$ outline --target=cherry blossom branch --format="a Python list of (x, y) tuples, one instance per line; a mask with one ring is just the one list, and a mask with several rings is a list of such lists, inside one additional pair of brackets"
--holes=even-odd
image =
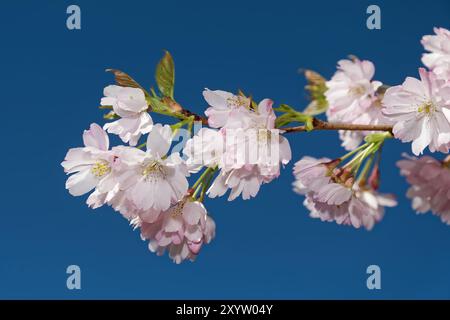
[[(108, 111), (104, 118), (112, 121), (102, 127), (94, 123), (83, 134), (84, 147), (69, 150), (62, 164), (66, 173), (71, 174), (65, 185), (72, 195), (79, 196), (92, 191), (86, 203), (93, 208), (109, 205), (119, 212), (136, 228), (141, 229), (141, 238), (149, 241), (149, 249), (159, 255), (167, 251), (175, 263), (188, 259), (194, 260), (202, 246), (210, 242), (215, 236), (215, 223), (203, 205), (206, 195), (210, 198), (223, 196), (229, 191), (228, 202), (240, 197), (245, 200), (256, 196), (263, 184), (269, 183), (279, 176), (282, 168), (292, 160), (292, 151), (287, 137), (273, 137), (271, 130), (275, 128), (284, 133), (324, 130), (362, 131), (357, 134), (340, 134), (342, 145), (348, 152), (335, 159), (323, 157), (318, 159), (305, 155), (293, 165), (294, 191), (305, 197), (304, 204), (313, 218), (369, 230), (382, 219), (386, 208), (398, 205), (394, 195), (379, 193), (381, 151), (385, 140), (394, 138), (392, 122), (404, 128), (395, 138), (412, 142), (412, 151), (417, 157), (428, 146), (431, 151), (441, 151), (448, 154), (450, 119), (440, 108), (450, 108), (447, 89), (450, 78), (450, 65), (435, 66), (435, 52), (425, 55), (435, 70), (419, 69), (421, 80), (410, 78), (401, 85), (390, 88), (372, 79), (375, 69), (371, 62), (353, 57), (338, 62), (338, 69), (329, 81), (314, 71), (305, 70), (310, 103), (302, 112), (286, 104), (274, 108), (272, 99), (263, 99), (258, 103), (241, 91), (235, 94), (221, 90), (203, 90), (203, 96), (209, 106), (204, 116), (183, 108), (174, 96), (175, 66), (171, 54), (167, 50), (155, 69), (156, 87), (147, 90), (127, 74), (117, 69), (107, 69), (114, 74), (117, 85), (110, 85), (105, 88), (100, 108)], [(407, 156), (396, 164), (411, 186), (406, 196), (413, 199), (413, 207), (419, 214), (429, 210), (450, 225), (450, 202), (444, 197), (448, 193), (450, 177), (450, 154), (442, 161), (427, 156), (416, 158)], [(425, 36), (422, 41), (426, 48), (448, 48), (450, 44), (450, 30), (435, 28), (436, 36)], [(173, 124), (153, 123), (152, 114), (168, 116)], [(108, 133), (118, 135), (124, 144), (111, 147)], [(186, 127), (189, 140), (173, 146), (181, 134)], [(187, 178), (197, 172), (200, 176), (191, 187)], [(208, 127), (193, 133), (194, 121)], [(243, 129), (241, 137), (233, 136), (232, 130), (238, 128)], [(429, 117), (436, 119), (435, 123), (423, 122)], [(450, 61), (449, 51), (442, 61)], [(330, 122), (318, 119), (323, 114)], [(344, 121), (357, 123), (341, 123), (332, 121)], [(359, 124), (358, 122), (386, 124)]]
[[(337, 130), (360, 131), (386, 131), (392, 133), (393, 125), (373, 125), (359, 124), (341, 123), (337, 123), (327, 122), (314, 117), (312, 120), (312, 129), (310, 129), (305, 125), (281, 128), (285, 133), (300, 132), (310, 131), (315, 130)], [(204, 125), (208, 125), (208, 119), (182, 107), (181, 113), (187, 117), (193, 116), (195, 121), (200, 121)]]
[[(176, 101), (173, 96), (174, 74), (174, 67), (172, 57), (167, 51), (165, 55), (157, 65), (156, 80), (162, 96), (160, 98), (152, 88), (150, 94), (146, 90), (127, 74), (119, 70), (111, 69), (106, 70), (115, 74), (116, 81), (120, 86), (139, 88), (143, 90), (146, 96), (149, 106), (148, 111), (178, 118), (181, 120), (193, 117), (194, 121), (200, 122), (204, 125), (208, 125), (208, 119), (185, 108)], [(304, 122), (305, 125), (281, 128), (287, 133), (317, 130), (338, 130), (361, 131), (383, 131), (392, 132), (392, 126), (388, 125), (369, 125), (342, 123), (330, 123), (311, 116), (315, 114), (323, 113), (326, 109), (326, 103), (324, 99), (323, 92), (325, 89), (325, 79), (316, 73), (308, 70), (306, 73), (309, 84), (307, 88), (310, 92), (313, 103), (308, 108), (317, 113), (299, 112), (286, 105), (281, 105), (277, 111), (286, 112), (286, 121), (276, 127), (281, 127), (292, 122)], [(105, 115), (106, 119), (118, 117), (114, 113)], [(112, 106), (101, 106), (102, 109), (112, 109)]]
[(182, 109), (181, 113), (187, 117), (194, 117), (194, 121), (198, 121), (202, 123), (202, 125), (208, 125), (208, 119), (186, 109), (182, 108)]
[(282, 128), (283, 131), (287, 133), (296, 132), (301, 132), (315, 130), (339, 130), (360, 131), (383, 131), (392, 132), (392, 125), (368, 125), (360, 124), (338, 123), (334, 123), (323, 121), (317, 118), (313, 118), (312, 125), (312, 129), (307, 128), (305, 125), (290, 127)]

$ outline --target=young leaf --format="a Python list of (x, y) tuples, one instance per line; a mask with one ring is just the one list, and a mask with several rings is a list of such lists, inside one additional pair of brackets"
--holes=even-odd
[(148, 96), (148, 94), (145, 89), (141, 86), (131, 77), (127, 74), (119, 70), (115, 69), (106, 69), (106, 72), (110, 72), (114, 74), (116, 83), (121, 86), (125, 87), (129, 87), (138, 88), (143, 90), (146, 96)]
[(308, 83), (305, 88), (309, 93), (309, 97), (311, 102), (303, 112), (308, 115), (317, 115), (326, 112), (328, 108), (328, 103), (325, 96), (325, 91), (327, 90), (326, 83), (326, 79), (318, 73), (311, 70), (303, 70), (306, 79)]
[(152, 97), (148, 97), (147, 100), (151, 107), (152, 111), (156, 112), (157, 113), (165, 113), (170, 112), (166, 105), (157, 98)]
[(183, 109), (178, 103), (171, 98), (169, 97), (163, 97), (161, 100), (165, 105), (169, 107), (169, 109), (175, 112), (181, 112)]
[(174, 98), (174, 93), (175, 71), (174, 62), (171, 55), (168, 51), (165, 51), (165, 55), (163, 57), (159, 62), (156, 68), (155, 77), (158, 88), (162, 95), (167, 97)]
[(288, 113), (295, 112), (295, 109), (286, 104), (282, 104), (277, 108), (273, 108), (275, 111)]
[(327, 111), (328, 107), (328, 103), (327, 105), (326, 101), (320, 100), (312, 100), (308, 105), (303, 111), (305, 114), (313, 116), (321, 114)]

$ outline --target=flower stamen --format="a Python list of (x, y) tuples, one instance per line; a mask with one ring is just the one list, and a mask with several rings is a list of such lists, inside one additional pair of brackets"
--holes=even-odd
[(146, 180), (154, 181), (158, 179), (165, 179), (166, 175), (163, 165), (156, 161), (151, 161), (151, 162), (144, 166), (143, 171), (142, 169), (142, 174)]
[(91, 169), (91, 173), (98, 178), (100, 178), (104, 176), (109, 173), (110, 173), (111, 169), (108, 162), (104, 160), (99, 160), (93, 165)]
[(227, 101), (228, 105), (235, 108), (243, 107), (247, 107), (249, 103), (249, 99), (241, 96), (234, 96), (227, 99)]
[(424, 103), (418, 107), (418, 112), (420, 113), (424, 113), (430, 115), (428, 114), (434, 113), (434, 112), (436, 109), (435, 105), (430, 101)]
[(349, 93), (354, 96), (362, 96), (366, 91), (366, 89), (361, 85), (357, 85), (359, 86), (355, 86), (349, 89)]

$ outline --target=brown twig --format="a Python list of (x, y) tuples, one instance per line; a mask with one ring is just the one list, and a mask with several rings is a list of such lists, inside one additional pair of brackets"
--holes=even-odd
[[(313, 117), (313, 130), (338, 130), (361, 131), (387, 131), (392, 133), (393, 126), (389, 125), (369, 125), (359, 124), (337, 123), (327, 122)], [(208, 119), (184, 108), (180, 112), (186, 116), (194, 116), (195, 121), (201, 121), (203, 125), (208, 125)], [(291, 127), (281, 128), (279, 129), (282, 130), (286, 133), (301, 132), (308, 131), (304, 125)]]
[[(387, 131), (392, 133), (393, 126), (389, 125), (368, 125), (358, 124), (336, 123), (327, 122), (314, 118), (313, 121), (313, 130), (339, 130), (362, 131)], [(300, 126), (291, 127), (283, 128), (279, 128), (287, 133), (308, 131), (305, 125)]]
[(188, 117), (191, 116), (193, 116), (195, 121), (199, 121), (204, 125), (208, 125), (208, 119), (205, 117), (199, 115), (195, 113), (183, 108), (181, 111), (182, 114)]

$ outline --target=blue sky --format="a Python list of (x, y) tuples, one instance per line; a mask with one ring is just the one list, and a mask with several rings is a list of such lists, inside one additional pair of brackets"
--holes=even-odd
[[(82, 13), (82, 30), (69, 31), (66, 27), (68, 1), (2, 1), (0, 13), (2, 73), (3, 147), (1, 159), (0, 298), (117, 298), (132, 299), (161, 298), (338, 298), (450, 298), (450, 229), (430, 214), (416, 215), (405, 197), (407, 186), (394, 164), (411, 146), (388, 140), (383, 153), (381, 191), (397, 193), (399, 206), (387, 210), (386, 218), (369, 233), (311, 219), (302, 205), (303, 199), (291, 191), (292, 164), (304, 155), (336, 157), (344, 153), (335, 132), (300, 133), (288, 137), (293, 151), (293, 161), (283, 171), (279, 179), (263, 187), (255, 200), (227, 202), (225, 198), (205, 201), (217, 225), (217, 238), (204, 248), (196, 262), (175, 265), (166, 257), (155, 257), (122, 217), (107, 207), (93, 211), (85, 206), (85, 197), (72, 198), (64, 188), (65, 176), (60, 165), (68, 148), (82, 145), (81, 133), (92, 122), (102, 123), (102, 112), (97, 109), (104, 85), (112, 84), (112, 77), (103, 70), (110, 67), (126, 71), (147, 87), (153, 84), (154, 68), (164, 49), (169, 49), (175, 58), (177, 76), (175, 94), (179, 101), (201, 114), (206, 106), (201, 94), (203, 88), (247, 91), (257, 99), (272, 98), (276, 104), (286, 103), (301, 109), (307, 104), (303, 77), (296, 72), (300, 68), (311, 68), (329, 77), (334, 73), (337, 61), (351, 53), (376, 64), (376, 79), (391, 85), (401, 83), (406, 76), (416, 76), (423, 50), (419, 41), (422, 35), (431, 33), (434, 26), (450, 27), (450, 2), (436, 0), (424, 2), (380, 1), (382, 29), (370, 31), (366, 27), (368, 1), (322, 1), (318, 2), (270, 1), (131, 1), (77, 1)], [(66, 266), (78, 264), (82, 272), (82, 290), (69, 292), (66, 287)], [(380, 265), (382, 273), (382, 290), (372, 291), (366, 288), (366, 267), (372, 264)]]

